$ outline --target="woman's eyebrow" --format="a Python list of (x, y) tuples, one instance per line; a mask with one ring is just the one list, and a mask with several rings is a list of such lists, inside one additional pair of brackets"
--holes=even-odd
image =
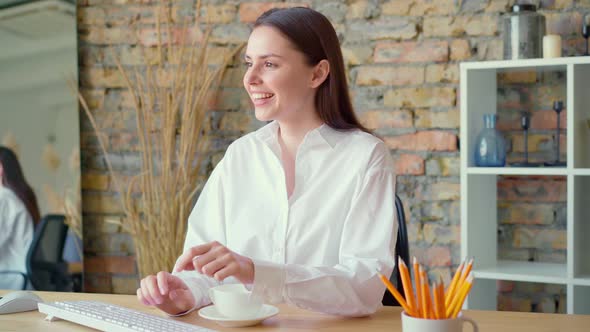
[[(269, 54), (264, 54), (256, 57), (260, 59), (265, 59), (270, 57), (274, 57), (281, 58), (283, 57), (277, 54), (271, 53), (267, 53)], [(246, 54), (244, 58), (248, 60), (250, 60), (252, 59), (251, 56), (250, 56)]]

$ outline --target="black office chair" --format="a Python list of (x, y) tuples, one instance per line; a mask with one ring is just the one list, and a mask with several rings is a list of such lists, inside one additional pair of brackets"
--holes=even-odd
[(30, 281), (35, 290), (46, 291), (73, 291), (73, 281), (68, 272), (68, 264), (63, 260), (62, 255), (66, 237), (68, 231), (68, 227), (65, 223), (65, 217), (62, 215), (47, 215), (42, 218), (40, 225), (37, 228), (29, 251), (27, 257), (27, 272)]
[[(405, 215), (402, 202), (398, 195), (396, 193), (395, 201), (396, 213), (398, 224), (398, 230), (394, 256), (396, 264), (392, 273), (389, 279), (400, 293), (405, 296), (401, 280), (401, 277), (397, 262), (399, 257), (410, 267), (409, 254), (409, 247), (406, 223)], [(386, 291), (382, 300), (382, 304), (386, 306), (398, 306), (400, 305), (396, 299), (387, 291)]]

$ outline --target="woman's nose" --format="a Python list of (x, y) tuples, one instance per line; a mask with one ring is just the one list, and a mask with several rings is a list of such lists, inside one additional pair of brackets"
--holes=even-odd
[(257, 84), (261, 83), (261, 79), (258, 70), (254, 67), (250, 67), (248, 71), (245, 74), (244, 79), (245, 83), (249, 84), (249, 85), (253, 84)]

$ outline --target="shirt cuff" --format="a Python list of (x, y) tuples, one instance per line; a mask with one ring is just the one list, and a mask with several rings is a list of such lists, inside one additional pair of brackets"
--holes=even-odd
[(181, 271), (173, 273), (173, 274), (181, 279), (187, 286), (191, 292), (195, 300), (195, 304), (193, 308), (175, 315), (168, 314), (168, 316), (173, 317), (183, 316), (192, 312), (210, 303), (208, 292), (203, 290), (198, 284), (195, 280), (196, 279), (194, 275), (190, 275), (197, 272), (192, 271)]
[(284, 291), (286, 279), (286, 271), (284, 264), (280, 264), (253, 259), (254, 267), (254, 281), (252, 289), (252, 294), (261, 297), (265, 303), (274, 304), (284, 302)]

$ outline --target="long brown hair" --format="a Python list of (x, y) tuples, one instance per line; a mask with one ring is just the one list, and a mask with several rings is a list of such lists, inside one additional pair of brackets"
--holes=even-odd
[(337, 35), (330, 21), (322, 14), (312, 9), (304, 7), (294, 7), (290, 8), (276, 8), (268, 10), (259, 17), (254, 24), (254, 28), (261, 26), (267, 26), (276, 28), (281, 32), (294, 44), (296, 48), (304, 54), (309, 65), (314, 66), (324, 59), (330, 63), (330, 71), (328, 76), (318, 89), (315, 98), (315, 104), (319, 117), (332, 128), (341, 130), (358, 129), (371, 133), (371, 131), (364, 127), (358, 120), (354, 112), (348, 91), (343, 58)]
[(0, 146), (0, 164), (3, 168), (2, 185), (12, 190), (23, 203), (32, 218), (35, 225), (40, 221), (40, 214), (36, 197), (32, 189), (25, 179), (18, 159), (14, 152), (6, 147)]

